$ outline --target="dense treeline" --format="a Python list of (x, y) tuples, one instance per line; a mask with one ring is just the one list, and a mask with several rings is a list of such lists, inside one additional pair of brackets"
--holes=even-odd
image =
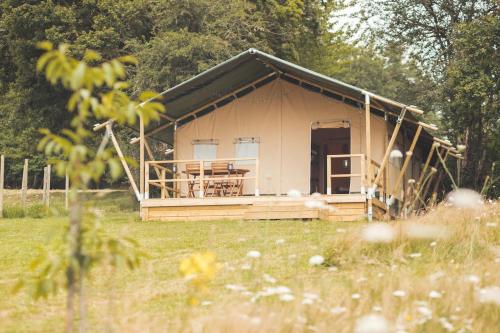
[[(429, 1), (411, 1), (405, 6), (396, 1), (382, 0), (368, 10), (377, 9), (385, 19), (368, 34), (352, 34), (348, 31), (340, 31), (333, 18), (342, 8), (342, 2), (331, 0), (156, 0), (83, 0), (45, 0), (37, 1), (5, 0), (0, 6), (0, 150), (9, 156), (8, 185), (19, 184), (23, 158), (29, 157), (34, 168), (40, 170), (46, 162), (35, 146), (39, 138), (38, 128), (47, 127), (55, 131), (66, 126), (69, 118), (64, 109), (68, 93), (50, 87), (35, 71), (35, 62), (40, 53), (35, 47), (38, 41), (49, 40), (55, 43), (68, 42), (76, 46), (73, 52), (80, 53), (87, 48), (96, 50), (106, 58), (133, 53), (139, 60), (139, 66), (130, 69), (133, 93), (146, 89), (162, 91), (250, 47), (254, 47), (320, 72), (398, 100), (418, 105), (431, 112), (425, 116), (442, 124), (446, 135), (453, 141), (479, 147), (467, 151), (465, 185), (480, 187), (494, 160), (498, 160), (499, 129), (498, 118), (498, 14), (494, 0), (469, 8), (475, 1), (444, 1), (454, 6), (457, 13), (450, 20), (446, 15), (447, 7), (439, 1), (431, 5), (446, 24), (443, 28), (449, 41), (442, 50), (440, 40), (405, 23), (404, 17), (416, 17), (417, 24), (427, 17), (433, 23), (432, 13), (424, 11)], [(40, 179), (30, 179), (33, 186), (39, 185)], [(122, 139), (130, 133), (121, 130)], [(368, 12), (364, 10), (356, 14), (360, 16)]]

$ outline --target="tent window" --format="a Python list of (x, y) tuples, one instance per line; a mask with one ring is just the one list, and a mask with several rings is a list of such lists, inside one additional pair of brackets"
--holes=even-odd
[(217, 148), (217, 144), (218, 144), (216, 140), (194, 140), (193, 143), (193, 158), (197, 160), (214, 159), (216, 158)]
[[(253, 138), (237, 138), (234, 143), (235, 143), (235, 158), (259, 158), (259, 147), (260, 143), (258, 138), (251, 137)], [(251, 160), (246, 161), (238, 161), (238, 165), (244, 165), (255, 164), (255, 161)]]

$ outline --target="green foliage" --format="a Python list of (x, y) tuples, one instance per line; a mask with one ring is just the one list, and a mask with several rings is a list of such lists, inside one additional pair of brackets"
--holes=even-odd
[(27, 206), (25, 209), (25, 216), (28, 217), (38, 219), (42, 218), (47, 216), (47, 208), (42, 204), (34, 204)]
[(4, 208), (3, 213), (3, 217), (6, 218), (21, 218), (25, 217), (25, 212), (22, 206), (18, 205), (6, 205)]

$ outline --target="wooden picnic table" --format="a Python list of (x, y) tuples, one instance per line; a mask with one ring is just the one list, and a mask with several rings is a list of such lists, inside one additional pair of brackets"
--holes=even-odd
[[(210, 194), (214, 195), (216, 191), (220, 192), (229, 196), (241, 196), (243, 191), (244, 181), (243, 177), (250, 171), (249, 169), (237, 168), (222, 170), (221, 169), (213, 170), (210, 168), (204, 168), (203, 176), (204, 174), (204, 192), (206, 193), (208, 189), (212, 188), (214, 191)], [(185, 171), (182, 172), (193, 177), (193, 181), (188, 183), (188, 197), (194, 197), (194, 186), (196, 182), (196, 178), (200, 177), (201, 173), (199, 169), (195, 170)]]

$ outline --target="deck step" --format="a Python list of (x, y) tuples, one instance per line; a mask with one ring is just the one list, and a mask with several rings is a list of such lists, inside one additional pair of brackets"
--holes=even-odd
[[(292, 201), (279, 201), (257, 202), (250, 206), (244, 214), (244, 219), (249, 220), (261, 220), (284, 219), (316, 219), (320, 218), (320, 209), (308, 207), (305, 205), (305, 201), (301, 200)], [(322, 204), (327, 205), (326, 201), (320, 200)]]

